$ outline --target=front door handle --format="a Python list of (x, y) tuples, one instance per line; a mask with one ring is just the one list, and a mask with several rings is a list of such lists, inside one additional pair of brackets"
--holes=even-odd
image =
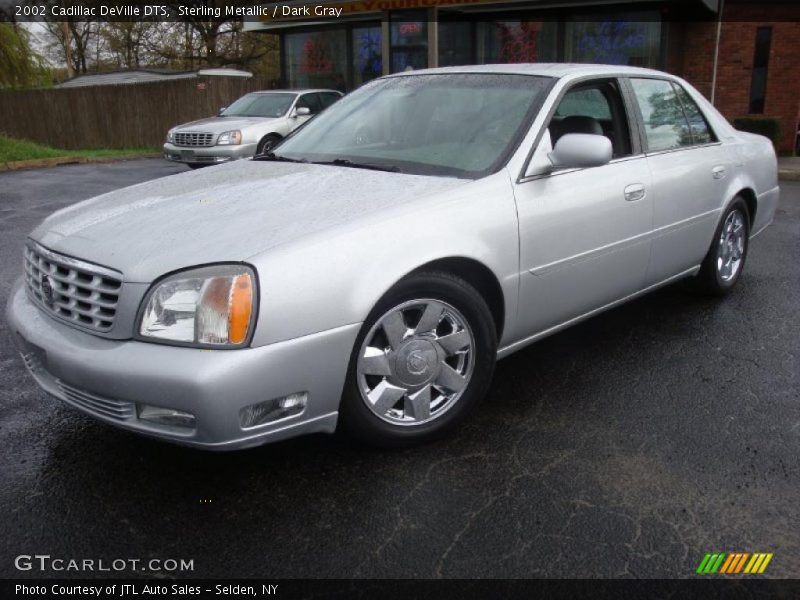
[(642, 184), (631, 184), (625, 188), (624, 192), (625, 200), (631, 202), (638, 201), (646, 197), (646, 187)]
[(712, 169), (712, 172), (713, 178), (718, 180), (724, 178), (726, 174), (726, 168), (723, 166), (717, 166)]

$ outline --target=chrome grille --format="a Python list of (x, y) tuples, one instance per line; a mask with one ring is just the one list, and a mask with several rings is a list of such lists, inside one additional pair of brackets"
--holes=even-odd
[(92, 394), (88, 392), (69, 385), (60, 380), (56, 380), (56, 384), (67, 399), (91, 412), (118, 420), (124, 420), (133, 417), (135, 413), (135, 408), (133, 403), (106, 398)]
[(98, 332), (108, 332), (113, 327), (122, 284), (122, 277), (119, 272), (57, 254), (33, 243), (29, 243), (24, 250), (24, 270), (27, 289), (31, 298), (45, 311), (69, 323)]
[(174, 143), (176, 146), (195, 147), (207, 147), (213, 145), (214, 134), (210, 133), (196, 132), (177, 132), (173, 134), (174, 136)]

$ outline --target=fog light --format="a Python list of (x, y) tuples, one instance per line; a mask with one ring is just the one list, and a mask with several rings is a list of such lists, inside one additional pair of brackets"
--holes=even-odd
[(288, 417), (297, 415), (302, 413), (306, 407), (308, 396), (308, 392), (298, 392), (286, 396), (247, 406), (240, 410), (240, 421), (242, 428), (249, 428), (254, 427)]
[(174, 409), (142, 404), (138, 404), (138, 418), (141, 420), (167, 426), (187, 428), (194, 428), (196, 419), (194, 415), (190, 413)]

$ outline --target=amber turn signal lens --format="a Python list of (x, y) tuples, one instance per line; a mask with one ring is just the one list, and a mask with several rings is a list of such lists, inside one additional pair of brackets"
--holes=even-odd
[(250, 274), (242, 274), (235, 277), (231, 290), (230, 299), (230, 306), (228, 322), (228, 342), (232, 344), (242, 344), (247, 338), (251, 319), (253, 296), (253, 283)]

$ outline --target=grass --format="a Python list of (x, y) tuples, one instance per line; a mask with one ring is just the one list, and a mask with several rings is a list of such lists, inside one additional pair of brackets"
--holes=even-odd
[(38, 144), (30, 141), (11, 138), (0, 134), (0, 163), (49, 158), (85, 158), (110, 157), (151, 154), (156, 154), (160, 153), (160, 148), (93, 149), (85, 150), (70, 150), (58, 149)]

